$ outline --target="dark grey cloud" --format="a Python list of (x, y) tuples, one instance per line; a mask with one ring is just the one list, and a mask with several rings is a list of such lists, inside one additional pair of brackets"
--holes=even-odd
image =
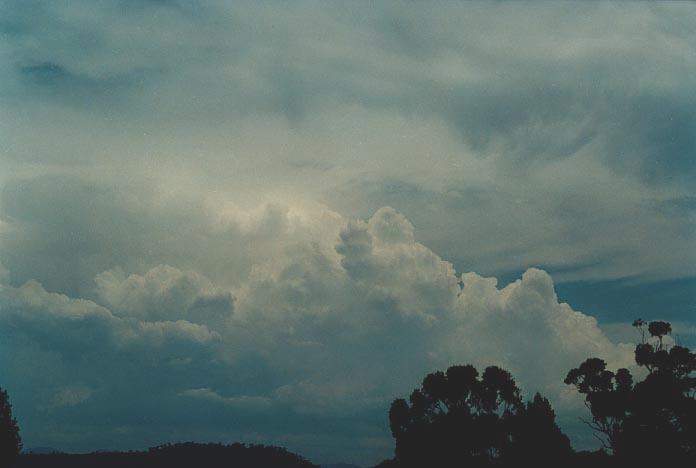
[(87, 108), (109, 105), (111, 106), (118, 105), (120, 99), (125, 94), (141, 88), (147, 76), (147, 72), (143, 70), (134, 70), (122, 74), (93, 77), (83, 74), (77, 74), (56, 63), (48, 62), (22, 66), (17, 70), (22, 80), (34, 96), (43, 94), (47, 100), (57, 100)]

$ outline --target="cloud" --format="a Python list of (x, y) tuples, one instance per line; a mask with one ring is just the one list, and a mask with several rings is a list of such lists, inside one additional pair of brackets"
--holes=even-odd
[(188, 397), (220, 403), (227, 406), (244, 410), (263, 410), (267, 409), (271, 406), (272, 402), (270, 398), (259, 396), (246, 396), (244, 395), (232, 397), (224, 397), (209, 388), (200, 388), (196, 389), (190, 389), (179, 393), (178, 395), (184, 397)]
[[(416, 383), (421, 373), (459, 362), (472, 362), (481, 366), (493, 363), (502, 365), (517, 375), (528, 390), (539, 389), (556, 396), (563, 386), (560, 378), (574, 363), (596, 355), (602, 356), (614, 366), (630, 365), (632, 358), (632, 346), (617, 346), (604, 336), (595, 320), (558, 301), (550, 275), (539, 269), (530, 269), (517, 281), (501, 289), (496, 287), (496, 280), (469, 273), (459, 277), (452, 266), (423, 245), (408, 239), (413, 227), (391, 208), (382, 208), (368, 221), (349, 222), (342, 231), (335, 250), (342, 256), (336, 263), (316, 252), (292, 251), (282, 263), (277, 261), (239, 292), (236, 319), (255, 330), (254, 336), (273, 334), (259, 346), (271, 356), (270, 361), (282, 368), (302, 360), (303, 375), (298, 381), (299, 388), (311, 389), (315, 396), (307, 399), (317, 406), (323, 397), (351, 401), (369, 400), (378, 396), (387, 401), (406, 380)], [(384, 235), (383, 225), (394, 219), (402, 220), (400, 225)], [(359, 381), (373, 389), (372, 395), (364, 395), (365, 387), (352, 385), (356, 376), (352, 372), (360, 374)], [(387, 376), (383, 372), (386, 361), (390, 370)], [(533, 365), (542, 360), (545, 366)]]
[(216, 289), (208, 279), (199, 274), (182, 272), (168, 265), (161, 265), (150, 269), (144, 276), (133, 274), (126, 277), (121, 269), (111, 270), (100, 273), (95, 278), (97, 296), (102, 303), (115, 313), (134, 316), (150, 320), (183, 319), (196, 323), (209, 323), (218, 319), (223, 320), (233, 312), (233, 299), (230, 293)]
[[(74, 298), (46, 291), (36, 280), (17, 286), (5, 284), (0, 288), (0, 320), (19, 348), (36, 345), (58, 357), (63, 378), (32, 376), (46, 389), (44, 406), (87, 411), (120, 412), (126, 426), (133, 424), (126, 401), (108, 399), (124, 385), (118, 380), (128, 376), (128, 395), (149, 394), (139, 411), (158, 415), (181, 399), (193, 413), (207, 414), (214, 406), (225, 408), (214, 420), (231, 425), (236, 415), (261, 412), (290, 434), (298, 430), (294, 424), (354, 418), (355, 430), (385, 411), (391, 399), (409, 392), (427, 372), (467, 361), (481, 367), (497, 363), (513, 372), (527, 394), (540, 389), (553, 400), (562, 416), (577, 411), (576, 402), (561, 382), (566, 371), (589, 356), (602, 356), (614, 367), (631, 364), (631, 345), (617, 345), (606, 338), (594, 319), (558, 301), (550, 275), (539, 269), (528, 269), (519, 280), (499, 289), (496, 280), (473, 273), (458, 274), (452, 265), (415, 239), (413, 224), (393, 208), (383, 207), (367, 220), (347, 220), (336, 214), (320, 214), (320, 218), (340, 222), (334, 235), (306, 228), (317, 221), (309, 217), (294, 219), (295, 229), (280, 229), (293, 240), (252, 266), (246, 279), (237, 284), (215, 283), (206, 274), (163, 265), (127, 275), (118, 265), (95, 275), (90, 298)], [(180, 424), (191, 424), (188, 438), (205, 431), (197, 416), (174, 411), (167, 416)], [(277, 437), (278, 430), (243, 419), (247, 430), (266, 431), (269, 438)], [(63, 379), (78, 373), (87, 391), (73, 391)], [(375, 424), (370, 433), (388, 440), (384, 424)], [(221, 228), (226, 235), (237, 236), (237, 231)]]
[[(558, 302), (551, 277), (544, 270), (528, 269), (522, 278), (498, 290), (495, 279), (484, 278), (474, 273), (463, 274), (463, 288), (460, 296), (461, 324), (455, 332), (451, 350), (461, 356), (476, 355), (482, 364), (485, 360), (495, 359), (503, 367), (511, 370), (530, 390), (530, 384), (542, 386), (535, 388), (560, 399), (564, 392), (564, 385), (555, 376), (565, 376), (570, 362), (581, 362), (588, 357), (601, 356), (614, 368), (631, 366), (633, 359), (633, 345), (616, 345), (606, 337), (594, 318), (574, 310), (567, 304)], [(537, 360), (545, 363), (541, 366), (529, 365)]]
[[(11, 182), (17, 174), (87, 174), (101, 185), (131, 184), (140, 178), (165, 190), (233, 200), (245, 208), (265, 201), (311, 200), (353, 217), (365, 217), (386, 204), (395, 207), (419, 227), (420, 239), (458, 265), (496, 276), (540, 264), (554, 272), (558, 281), (634, 278), (649, 280), (693, 276), (693, 208), (677, 214), (668, 207), (693, 197), (695, 101), (690, 80), (696, 66), (693, 57), (692, 5), (550, 5), (523, 8), (518, 5), (442, 4), (436, 9), (421, 5), (315, 6), (228, 5), (220, 2), (195, 2), (187, 7), (176, 2), (112, 2), (95, 5), (9, 2), (1, 30), (7, 40), (0, 52), (10, 65), (0, 78), (8, 119), (0, 119), (8, 188), (3, 200), (16, 196)], [(85, 273), (84, 283), (109, 266)]]
[(54, 407), (75, 406), (89, 399), (93, 395), (93, 390), (86, 386), (75, 385), (62, 388), (54, 397), (53, 402)]
[[(197, 193), (167, 192), (141, 181), (126, 185), (110, 185), (73, 176), (48, 176), (14, 181), (4, 185), (1, 199), (3, 219), (8, 221), (1, 234), (0, 253), (15, 285), (34, 279), (51, 290), (73, 295), (102, 295), (101, 300), (114, 301), (128, 300), (118, 288), (133, 288), (140, 301), (148, 301), (146, 288), (171, 288), (167, 294), (172, 301), (171, 294), (187, 294), (177, 288), (199, 289), (200, 296), (225, 295), (191, 272), (203, 269), (213, 280), (237, 284), (249, 274), (252, 265), (276, 254), (286, 246), (308, 237), (331, 237), (338, 229), (338, 215), (322, 207), (302, 203), (292, 209), (271, 202), (248, 208)], [(146, 271), (161, 265), (174, 265), (189, 272), (177, 280), (163, 267), (143, 277), (120, 278), (116, 271), (100, 275), (95, 292), (94, 277), (119, 265), (124, 271)], [(161, 281), (180, 282), (177, 286), (157, 285)]]
[(63, 352), (82, 354), (90, 350), (109, 349), (113, 351), (134, 346), (145, 349), (166, 346), (176, 347), (185, 344), (206, 344), (216, 340), (217, 333), (208, 329), (205, 325), (199, 325), (182, 320), (142, 321), (117, 317), (110, 310), (87, 299), (74, 299), (61, 294), (47, 292), (40, 283), (32, 280), (19, 287), (0, 285), (0, 319), (5, 326), (17, 333), (25, 334), (47, 348)]
[[(180, 439), (237, 437), (293, 442), (318, 453), (318, 439), (366, 464), (386, 454), (391, 446), (383, 415), (390, 399), (414, 388), (424, 373), (456, 363), (500, 364), (512, 370), (527, 391), (544, 390), (567, 420), (578, 401), (559, 383), (566, 370), (591, 354), (603, 356), (615, 367), (630, 362), (630, 347), (615, 344), (631, 336), (607, 327), (610, 341), (594, 319), (557, 298), (554, 283), (604, 285), (633, 280), (659, 311), (673, 297), (653, 281), (680, 278), (687, 284), (695, 274), (694, 160), (696, 115), (693, 5), (456, 3), (298, 4), (294, 5), (106, 0), (99, 2), (4, 2), (0, 18), (0, 111), (0, 311), (0, 373), (16, 385), (17, 409), (26, 421), (29, 439), (74, 449), (161, 442), (153, 434)], [(54, 408), (49, 416), (34, 411), (77, 382), (94, 391), (86, 401)], [(263, 401), (252, 418), (242, 407)], [(614, 309), (600, 318), (616, 321)]]
[(0, 262), (0, 284), (5, 283), (9, 280), (9, 270), (6, 269)]

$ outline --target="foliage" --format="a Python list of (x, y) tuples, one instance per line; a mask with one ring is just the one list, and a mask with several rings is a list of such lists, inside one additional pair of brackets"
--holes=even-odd
[(12, 465), (21, 451), (22, 445), (18, 427), (16, 419), (12, 416), (12, 409), (7, 392), (0, 388), (0, 468), (4, 468)]
[(605, 361), (595, 358), (588, 359), (579, 366), (568, 373), (565, 383), (574, 385), (584, 397), (593, 419), (588, 422), (595, 430), (602, 443), (619, 458), (644, 463), (692, 460), (696, 459), (696, 369), (696, 355), (687, 348), (673, 344), (670, 335), (672, 330), (670, 323), (657, 321), (648, 324), (646, 333), (646, 322), (638, 318), (633, 324), (641, 334), (641, 342), (635, 347), (635, 363), (646, 374), (643, 380), (634, 384), (633, 374), (627, 369), (619, 369), (615, 373), (607, 369)]
[(408, 467), (422, 467), (487, 466), (495, 464), (520, 463), (527, 461), (559, 461), (571, 453), (569, 441), (555, 424), (555, 415), (548, 401), (537, 394), (533, 400), (525, 405), (521, 398), (519, 389), (509, 372), (494, 366), (486, 368), (482, 375), (471, 365), (450, 367), (446, 372), (435, 372), (425, 377), (420, 388), (413, 391), (408, 401), (399, 398), (393, 402), (389, 413), (390, 427), (396, 442), (395, 458), (391, 466)]

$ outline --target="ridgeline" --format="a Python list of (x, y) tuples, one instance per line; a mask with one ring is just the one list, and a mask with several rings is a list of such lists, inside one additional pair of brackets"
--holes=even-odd
[(249, 445), (237, 443), (229, 445), (215, 444), (179, 443), (153, 447), (146, 451), (116, 452), (101, 452), (86, 454), (66, 454), (62, 453), (46, 454), (23, 454), (17, 459), (16, 468), (187, 468), (193, 467), (202, 468), (320, 468), (300, 456), (278, 447), (259, 445)]

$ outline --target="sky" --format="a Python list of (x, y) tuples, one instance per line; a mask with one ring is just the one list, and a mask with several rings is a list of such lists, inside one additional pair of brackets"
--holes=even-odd
[(636, 318), (671, 320), (679, 343), (696, 345), (696, 7), (693, 3), (593, 2), (248, 2), (153, 0), (0, 1), (0, 331), (0, 385), (9, 391), (26, 447), (47, 446), (70, 451), (142, 448), (170, 441), (236, 441), (282, 445), (317, 462), (376, 463), (394, 453), (386, 415), (392, 399), (408, 395), (427, 373), (454, 364), (499, 365), (511, 371), (528, 398), (537, 390), (547, 395), (576, 447), (593, 448), (593, 438), (578, 420), (585, 410), (577, 394), (561, 382), (567, 371), (592, 355), (605, 359), (612, 368), (631, 365), (636, 335), (629, 325)]

